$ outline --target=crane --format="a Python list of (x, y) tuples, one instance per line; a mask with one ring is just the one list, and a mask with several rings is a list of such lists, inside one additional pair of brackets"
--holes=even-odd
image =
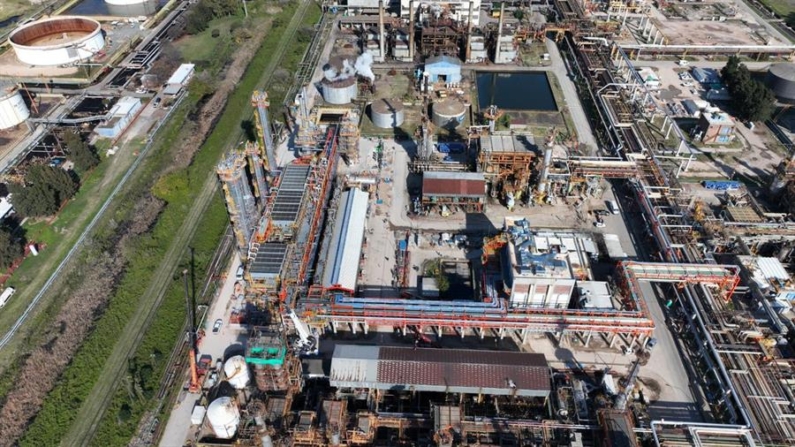
[(294, 347), (298, 355), (314, 355), (318, 353), (319, 349), (319, 341), (317, 336), (312, 333), (308, 325), (298, 317), (293, 309), (287, 308), (287, 316), (291, 319), (293, 324), (295, 327), (299, 340), (295, 343)]
[(195, 393), (200, 390), (199, 376), (196, 358), (196, 338), (195, 315), (195, 306), (192, 298), (189, 292), (188, 279), (188, 270), (186, 269), (182, 272), (184, 287), (184, 292), (186, 301), (188, 320), (189, 365), (190, 369), (190, 375), (189, 392)]

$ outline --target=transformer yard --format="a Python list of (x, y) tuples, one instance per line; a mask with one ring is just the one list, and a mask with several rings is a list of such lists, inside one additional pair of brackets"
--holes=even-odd
[[(741, 2), (677, 2), (557, 0), (548, 3), (414, 0), (322, 2), (323, 16), (297, 73), (284, 103), (265, 89), (251, 92), (252, 136), (229, 148), (215, 166), (231, 224), (236, 253), (201, 322), (185, 281), (190, 320), (185, 342), (188, 360), (169, 367), (170, 380), (182, 388), (152, 442), (164, 446), (735, 446), (795, 446), (795, 330), (795, 148), (790, 106), (795, 95), (795, 50), (789, 28)], [(28, 166), (63, 158), (59, 138), (68, 126), (117, 143), (125, 134), (158, 125), (183, 98), (199, 65), (182, 64), (165, 83), (144, 89), (146, 72), (194, 3), (177, 1), (140, 23), (60, 14), (21, 25), (9, 34), (9, 50), (0, 55), (0, 166), (3, 184), (20, 177)], [(730, 56), (737, 56), (778, 98), (773, 117), (757, 124), (735, 118), (721, 70)]]

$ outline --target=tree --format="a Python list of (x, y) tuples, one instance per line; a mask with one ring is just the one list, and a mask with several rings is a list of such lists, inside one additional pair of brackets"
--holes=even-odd
[(720, 72), (732, 98), (732, 106), (739, 118), (750, 121), (764, 121), (770, 118), (775, 110), (775, 96), (771, 90), (762, 83), (753, 79), (750, 72), (745, 65), (741, 63), (738, 57), (732, 55)]
[(24, 241), (19, 238), (14, 238), (10, 231), (4, 227), (0, 227), (0, 269), (4, 270), (11, 266), (15, 260), (22, 256), (24, 252)]
[(99, 164), (100, 158), (95, 152), (82, 138), (79, 133), (73, 132), (66, 132), (64, 136), (64, 142), (70, 155), (70, 160), (72, 160), (77, 170), (83, 173), (88, 171)]
[(30, 167), (23, 184), (10, 184), (10, 190), (13, 194), (12, 202), (16, 211), (24, 216), (45, 216), (54, 214), (60, 207), (63, 202), (74, 196), (78, 189), (78, 183), (73, 173), (54, 167), (38, 165)]

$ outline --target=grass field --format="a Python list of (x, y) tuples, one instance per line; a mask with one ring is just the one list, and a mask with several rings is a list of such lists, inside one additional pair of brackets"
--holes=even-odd
[(774, 11), (779, 17), (785, 18), (791, 13), (795, 12), (795, 1), (791, 0), (760, 0), (761, 4), (762, 3)]
[(0, 22), (13, 17), (25, 14), (27, 12), (32, 10), (34, 6), (29, 0), (2, 0), (0, 3)]

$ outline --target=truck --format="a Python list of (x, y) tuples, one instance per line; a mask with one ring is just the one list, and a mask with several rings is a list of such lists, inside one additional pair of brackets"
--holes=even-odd
[(16, 290), (12, 287), (7, 287), (0, 296), (0, 308), (4, 307), (8, 300), (12, 297)]

